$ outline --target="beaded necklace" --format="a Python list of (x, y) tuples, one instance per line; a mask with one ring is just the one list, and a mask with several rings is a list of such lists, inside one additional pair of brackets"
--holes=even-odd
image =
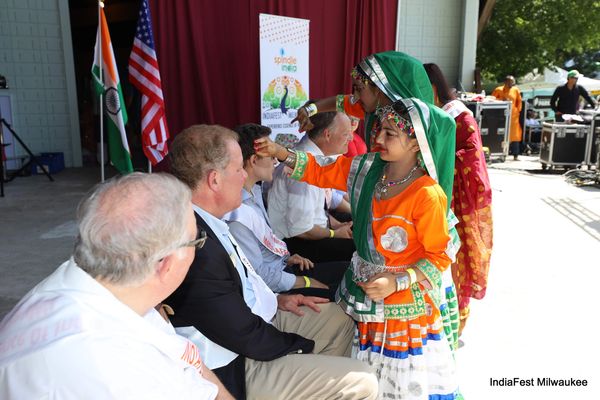
[(394, 181), (390, 181), (386, 183), (384, 183), (387, 176), (385, 170), (379, 182), (376, 183), (375, 188), (375, 195), (377, 200), (381, 200), (382, 196), (383, 196), (387, 193), (389, 188), (395, 186), (400, 185), (408, 181), (413, 175), (415, 171), (419, 168), (419, 164), (416, 164), (409, 172), (405, 177), (399, 180)]

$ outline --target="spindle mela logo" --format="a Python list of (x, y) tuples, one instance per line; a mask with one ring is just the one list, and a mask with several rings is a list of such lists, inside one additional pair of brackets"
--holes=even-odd
[(119, 113), (121, 108), (119, 94), (116, 88), (112, 87), (106, 90), (105, 97), (105, 101), (107, 110), (110, 114), (115, 115)]
[[(308, 97), (302, 83), (293, 76), (284, 75), (277, 77), (270, 82), (263, 96), (262, 103), (262, 107), (263, 111), (275, 110), (279, 109), (284, 114), (290, 109), (296, 110), (307, 101)], [(265, 118), (269, 118), (267, 115)]]
[(280, 48), (279, 55), (274, 57), (274, 62), (277, 66), (281, 65), (281, 70), (285, 72), (297, 72), (297, 61), (296, 57), (292, 56), (286, 56), (284, 48)]

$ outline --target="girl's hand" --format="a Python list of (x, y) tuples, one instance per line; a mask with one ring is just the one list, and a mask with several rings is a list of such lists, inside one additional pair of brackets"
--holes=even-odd
[(279, 161), (283, 161), (287, 158), (288, 152), (284, 147), (270, 140), (268, 136), (254, 140), (254, 149), (257, 155), (264, 157), (276, 157)]
[(382, 300), (390, 295), (396, 291), (396, 275), (388, 272), (384, 272), (374, 276), (368, 281), (364, 283), (357, 283), (373, 301), (378, 301)]
[(304, 107), (300, 107), (297, 112), (297, 116), (290, 122), (293, 123), (297, 121), (299, 124), (299, 129), (298, 127), (299, 132), (303, 132), (309, 130), (310, 130), (314, 127), (306, 110)]

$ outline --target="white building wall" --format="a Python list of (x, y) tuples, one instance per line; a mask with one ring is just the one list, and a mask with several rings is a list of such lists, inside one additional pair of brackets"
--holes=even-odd
[[(0, 93), (8, 93), (12, 96), (13, 128), (21, 138), (34, 153), (45, 152), (64, 152), (66, 166), (82, 166), (81, 151), (70, 28), (68, 9), (68, 0), (0, 0), (0, 73), (6, 77), (9, 89), (5, 90), (0, 89)], [(17, 154), (25, 153), (18, 145)]]
[(425, 63), (433, 62), (439, 65), (451, 86), (471, 90), (475, 63), (476, 38), (472, 34), (474, 26), (476, 35), (478, 0), (398, 0), (397, 50), (404, 52), (417, 58)]

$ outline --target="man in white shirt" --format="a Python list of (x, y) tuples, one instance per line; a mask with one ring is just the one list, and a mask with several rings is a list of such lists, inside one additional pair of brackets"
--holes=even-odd
[[(268, 214), (275, 234), (285, 241), (291, 253), (298, 253), (315, 262), (350, 261), (355, 248), (352, 238), (351, 222), (341, 223), (330, 218), (328, 211), (333, 203), (337, 206), (337, 210), (350, 213), (348, 201), (334, 199), (338, 194), (330, 189), (324, 189), (294, 180), (289, 178), (285, 165), (281, 164), (275, 171), (273, 182), (268, 195)], [(323, 112), (310, 117), (313, 127), (295, 148), (317, 156), (334, 157), (347, 152), (348, 144), (352, 138), (351, 121), (345, 114), (337, 112)]]
[(54, 399), (233, 399), (213, 373), (205, 367), (194, 344), (175, 333), (173, 328), (154, 308), (179, 286), (186, 274), (193, 259), (195, 247), (203, 245), (205, 235), (198, 239), (189, 189), (169, 175), (136, 173), (98, 185), (89, 197), (83, 200), (78, 209), (79, 233), (72, 258), (28, 293), (0, 323), (0, 399)]
[(238, 399), (375, 399), (377, 394), (377, 380), (366, 363), (340, 356), (349, 355), (355, 329), (354, 322), (346, 316), (338, 305), (322, 298), (287, 294), (275, 295), (259, 276), (230, 232), (227, 224), (220, 218), (240, 206), (242, 188), (246, 178), (241, 150), (235, 132), (219, 126), (196, 125), (188, 128), (177, 135), (170, 147), (171, 172), (191, 188), (197, 226), (208, 233), (205, 247), (196, 251), (195, 259), (181, 286), (165, 301), (174, 311), (171, 320), (179, 333), (184, 334), (198, 345), (203, 359), (233, 395)]

